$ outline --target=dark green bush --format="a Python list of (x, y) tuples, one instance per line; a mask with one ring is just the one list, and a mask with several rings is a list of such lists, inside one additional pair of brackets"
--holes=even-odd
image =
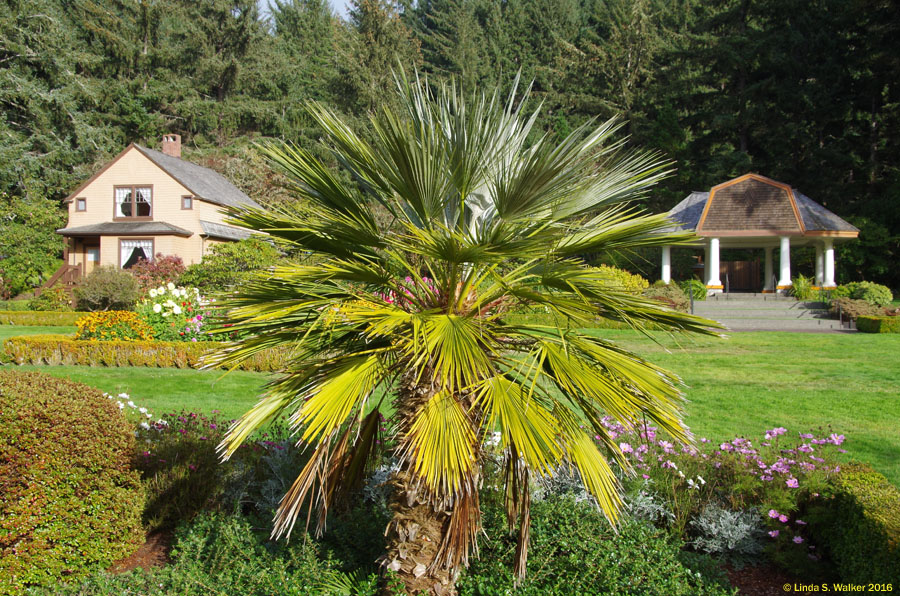
[(89, 311), (124, 310), (132, 310), (140, 296), (140, 285), (136, 278), (126, 271), (120, 270), (112, 265), (97, 267), (76, 286), (74, 293), (78, 310)]
[(893, 299), (892, 292), (885, 286), (871, 282), (864, 281), (862, 282), (853, 282), (839, 286), (832, 291), (832, 298), (850, 298), (856, 300), (861, 300), (873, 306), (878, 306), (883, 307), (889, 305)]
[(896, 316), (876, 317), (878, 316), (860, 316), (856, 321), (858, 330), (863, 332), (874, 333), (900, 333), (900, 317)]
[(200, 263), (189, 266), (179, 279), (179, 285), (197, 287), (205, 294), (226, 289), (242, 282), (252, 273), (274, 265), (279, 258), (279, 252), (271, 244), (260, 238), (250, 238), (250, 239), (213, 245)]
[(134, 431), (112, 402), (95, 388), (39, 374), (4, 371), (0, 373), (0, 593), (16, 591), (27, 585), (54, 585), (60, 578), (82, 575), (92, 568), (103, 567), (133, 551), (143, 538), (140, 516), (144, 504), (139, 475), (131, 466), (135, 445)]
[(44, 289), (39, 295), (28, 302), (28, 310), (35, 311), (47, 311), (62, 312), (71, 311), (71, 298), (67, 292), (61, 287)]
[(644, 296), (648, 297), (663, 303), (670, 308), (683, 312), (688, 312), (690, 305), (690, 297), (675, 283), (666, 284), (663, 282), (659, 281), (643, 292)]
[[(207, 513), (197, 517), (192, 523), (181, 526), (176, 534), (176, 544), (172, 552), (173, 564), (144, 572), (139, 570), (118, 576), (100, 572), (82, 582), (59, 586), (51, 593), (67, 595), (173, 594), (184, 596), (207, 596), (211, 594), (239, 594), (243, 596), (317, 596), (336, 593), (325, 588), (338, 577), (340, 563), (321, 553), (319, 546), (299, 528), (291, 541), (270, 542), (264, 522), (240, 516)], [(362, 595), (376, 595), (377, 574), (362, 574), (356, 593)]]
[(39, 312), (27, 311), (4, 311), (0, 310), (0, 325), (35, 326), (74, 326), (77, 320), (86, 314), (82, 312), (51, 312), (45, 311)]
[(669, 537), (666, 532), (638, 522), (625, 522), (616, 536), (605, 517), (587, 502), (577, 502), (572, 495), (552, 497), (532, 505), (532, 523), (527, 575), (520, 588), (513, 590), (513, 565), (516, 540), (507, 534), (505, 515), (499, 506), (486, 503), (484, 523), (488, 538), (481, 544), (480, 555), (459, 581), (460, 595), (482, 596), (506, 594), (533, 595), (672, 595), (731, 594), (721, 575), (698, 575), (697, 571), (713, 569), (713, 565), (700, 562), (702, 555), (693, 556), (690, 568), (681, 561), (681, 545)]
[(841, 581), (863, 584), (872, 582), (900, 584), (900, 489), (894, 486), (881, 474), (862, 464), (851, 464), (843, 467), (840, 472), (831, 478), (828, 489), (809, 509), (807, 516), (814, 538), (834, 564)]

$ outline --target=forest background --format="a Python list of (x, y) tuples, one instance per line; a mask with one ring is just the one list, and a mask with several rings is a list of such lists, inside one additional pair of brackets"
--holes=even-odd
[[(900, 267), (894, 266), (900, 247), (900, 30), (900, 4), (892, 0), (435, 0), (351, 0), (347, 18), (337, 17), (326, 0), (270, 0), (264, 10), (253, 0), (0, 0), (0, 278), (0, 293), (13, 294), (49, 275), (62, 252), (62, 239), (52, 231), (66, 224), (62, 198), (132, 141), (156, 148), (163, 133), (181, 134), (186, 158), (219, 171), (263, 204), (291, 200), (252, 148), (263, 138), (287, 139), (318, 152), (317, 133), (304, 109), (305, 101), (318, 100), (365, 128), (368, 113), (396, 100), (392, 72), (400, 65), (438, 80), (454, 77), (465, 89), (477, 91), (511, 83), (519, 71), (541, 103), (539, 129), (563, 137), (590, 117), (623, 116), (630, 144), (656, 150), (673, 159), (678, 170), (641, 205), (654, 212), (667, 210), (690, 193), (751, 171), (786, 182), (861, 228), (860, 241), (840, 247), (839, 282), (865, 279), (900, 288)], [(657, 265), (652, 255), (637, 255), (629, 268), (655, 280)]]

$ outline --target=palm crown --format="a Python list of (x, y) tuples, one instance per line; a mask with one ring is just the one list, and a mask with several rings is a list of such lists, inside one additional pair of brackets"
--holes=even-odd
[[(679, 378), (582, 329), (597, 317), (676, 330), (709, 333), (707, 321), (668, 310), (658, 303), (623, 292), (578, 255), (684, 242), (691, 236), (672, 230), (664, 216), (639, 214), (625, 207), (666, 174), (666, 164), (651, 154), (626, 151), (613, 139), (617, 123), (586, 124), (561, 142), (533, 130), (537, 112), (525, 114), (515, 94), (466, 97), (452, 86), (432, 90), (424, 81), (399, 79), (403, 111), (384, 110), (372, 119), (373, 140), (365, 140), (333, 113), (316, 103), (309, 106), (336, 161), (352, 175), (351, 184), (308, 151), (288, 145), (267, 145), (262, 151), (287, 177), (306, 210), (287, 208), (234, 213), (235, 222), (317, 256), (310, 263), (277, 267), (242, 287), (227, 303), (229, 321), (242, 338), (216, 359), (228, 366), (272, 346), (289, 346), (291, 364), (268, 387), (262, 400), (233, 425), (220, 448), (226, 458), (252, 433), (278, 415), (287, 414), (300, 442), (315, 449), (276, 514), (275, 535), (289, 532), (307, 499), (318, 513), (320, 531), (334, 499), (357, 484), (382, 447), (390, 450), (397, 463), (391, 483), (395, 496), (385, 565), (399, 573), (410, 589), (451, 590), (455, 571), (466, 563), (480, 525), (479, 490), (485, 436), (498, 431), (505, 460), (506, 502), (511, 524), (520, 530), (518, 573), (525, 572), (530, 479), (551, 476), (562, 466), (574, 467), (608, 518), (615, 523), (620, 500), (609, 457), (626, 469), (628, 464), (600, 421), (606, 414), (628, 426), (650, 419), (679, 441), (691, 440), (681, 422)], [(513, 313), (538, 309), (556, 323), (541, 326)], [(387, 437), (378, 437), (381, 415), (388, 415)]]

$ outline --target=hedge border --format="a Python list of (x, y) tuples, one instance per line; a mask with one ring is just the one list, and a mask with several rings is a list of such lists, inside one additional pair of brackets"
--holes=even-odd
[(900, 316), (879, 317), (865, 316), (861, 316), (857, 318), (856, 324), (858, 331), (869, 333), (900, 333)]
[(0, 325), (33, 326), (74, 326), (79, 318), (90, 313), (69, 311), (0, 311)]
[[(6, 358), (15, 364), (48, 365), (70, 365), (120, 367), (129, 366), (167, 368), (200, 368), (203, 355), (227, 345), (220, 342), (101, 341), (95, 340), (78, 340), (62, 335), (11, 336), (3, 344)], [(288, 349), (270, 348), (242, 362), (235, 370), (262, 372), (272, 372), (280, 370), (287, 364)]]

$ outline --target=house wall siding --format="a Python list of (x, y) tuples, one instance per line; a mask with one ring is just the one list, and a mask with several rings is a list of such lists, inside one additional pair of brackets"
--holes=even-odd
[[(195, 198), (191, 210), (182, 209), (182, 196), (194, 194), (133, 147), (77, 193), (68, 206), (68, 221), (67, 228), (71, 228), (113, 221), (114, 203), (114, 190), (115, 186), (153, 185), (152, 220), (168, 223), (189, 231), (193, 234), (187, 238), (176, 236), (154, 236), (154, 252), (180, 256), (187, 266), (200, 261), (208, 245), (200, 235), (202, 231), (200, 220), (224, 224), (224, 216), (219, 212), (220, 206)], [(105, 236), (101, 238), (100, 265), (119, 265), (119, 236)], [(71, 264), (81, 263), (84, 258), (82, 241), (76, 240), (76, 249), (71, 252), (69, 260)], [(77, 211), (77, 197), (87, 199), (86, 211)]]

